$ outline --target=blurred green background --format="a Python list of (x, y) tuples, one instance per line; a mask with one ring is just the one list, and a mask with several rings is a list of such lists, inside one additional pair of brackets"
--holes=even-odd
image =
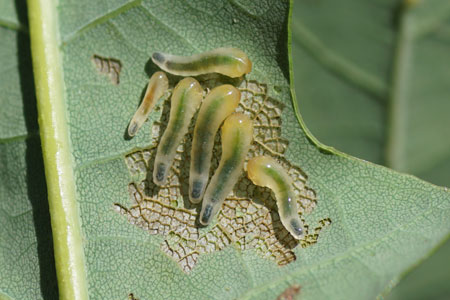
[[(292, 49), (295, 91), (301, 114), (311, 133), (322, 143), (359, 158), (413, 175), (440, 186), (450, 186), (450, 0), (411, 0), (407, 1), (379, 0), (295, 0), (292, 18)], [(448, 241), (431, 256), (405, 276), (386, 298), (390, 300), (403, 299), (450, 299), (450, 241)]]

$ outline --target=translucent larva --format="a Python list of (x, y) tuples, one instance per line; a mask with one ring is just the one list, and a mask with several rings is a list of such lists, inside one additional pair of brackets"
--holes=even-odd
[(234, 113), (225, 120), (221, 130), (222, 150), (222, 156), (218, 168), (215, 172), (207, 188), (203, 198), (202, 209), (200, 215), (200, 223), (207, 226), (214, 217), (229, 193), (230, 193), (243, 171), (243, 165), (251, 143), (253, 135), (253, 127), (252, 122), (249, 117), (241, 113)]
[(171, 107), (169, 121), (168, 125), (159, 143), (155, 160), (153, 179), (154, 183), (158, 185), (164, 185), (167, 177), (168, 171), (172, 165), (177, 148), (186, 133), (187, 133), (189, 124), (203, 97), (203, 93), (202, 88), (198, 81), (190, 77), (188, 77), (180, 81), (174, 89), (171, 100)]
[(151, 60), (163, 70), (169, 73), (182, 76), (195, 76), (210, 73), (219, 73), (233, 78), (241, 76), (250, 72), (252, 68), (252, 64), (248, 57), (242, 50), (235, 48), (219, 48), (206, 52), (190, 56), (179, 56), (157, 52), (153, 53)]
[(295, 239), (300, 239), (303, 233), (303, 225), (298, 213), (298, 208), (292, 180), (280, 164), (276, 162), (273, 158), (265, 156), (261, 156), (250, 159), (247, 165), (248, 177), (254, 184), (272, 189), (275, 195), (280, 219), (283, 225), (292, 235)]
[(155, 104), (164, 94), (168, 88), (168, 81), (167, 77), (165, 73), (160, 71), (153, 74), (149, 81), (144, 98), (141, 104), (135, 113), (128, 127), (128, 136), (133, 137), (147, 119), (149, 114), (152, 110)]
[(232, 85), (223, 85), (213, 89), (206, 97), (200, 109), (195, 126), (191, 152), (191, 160), (189, 181), (190, 187), (189, 195), (191, 203), (197, 203), (201, 200), (208, 181), (214, 140), (217, 131), (223, 120), (231, 114), (235, 110), (239, 103), (240, 99), (240, 91)]

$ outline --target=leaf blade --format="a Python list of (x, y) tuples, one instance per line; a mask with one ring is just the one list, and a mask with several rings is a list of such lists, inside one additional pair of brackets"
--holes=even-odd
[[(157, 297), (213, 298), (222, 299), (232, 298), (275, 297), (280, 294), (294, 281), (300, 280), (302, 297), (314, 299), (326, 298), (331, 295), (342, 298), (374, 297), (398, 274), (429, 249), (448, 232), (448, 192), (408, 176), (362, 162), (331, 150), (328, 154), (321, 152), (299, 125), (299, 116), (294, 113), (289, 80), (287, 33), (289, 6), (287, 2), (270, 2), (258, 8), (242, 1), (220, 2), (220, 9), (205, 2), (182, 3), (170, 8), (161, 3), (144, 2), (117, 14), (108, 15), (109, 9), (98, 13), (100, 22), (92, 21), (93, 27), (82, 20), (77, 28), (88, 28), (78, 34), (63, 34), (61, 47), (66, 88), (64, 97), (68, 110), (67, 129), (73, 147), (74, 173), (77, 190), (77, 202), (80, 207), (84, 239), (82, 245), (86, 254), (87, 273), (90, 297), (97, 298), (125, 297), (130, 292), (139, 297), (150, 295)], [(285, 157), (302, 168), (320, 198), (317, 209), (305, 218), (313, 224), (321, 217), (330, 215), (333, 222), (329, 230), (323, 232), (317, 246), (304, 249), (295, 249), (298, 260), (282, 268), (262, 258), (254, 251), (242, 251), (232, 247), (202, 256), (190, 275), (183, 273), (176, 262), (161, 249), (167, 237), (155, 236), (128, 223), (126, 219), (114, 211), (114, 201), (126, 207), (130, 204), (127, 188), (135, 179), (128, 173), (124, 156), (151, 143), (150, 134), (127, 142), (123, 140), (123, 132), (138, 102), (140, 89), (145, 86), (147, 76), (155, 70), (154, 66), (144, 67), (152, 51), (159, 50), (181, 54), (191, 54), (196, 49), (201, 50), (221, 46), (231, 40), (247, 51), (257, 67), (251, 78), (268, 84), (271, 96), (284, 103), (282, 136), (290, 142)], [(93, 54), (120, 59), (124, 67), (120, 85), (114, 89), (106, 76), (97, 73), (89, 60)], [(386, 240), (414, 227), (424, 221), (423, 233), (434, 235), (404, 259), (405, 253), (409, 253), (408, 243), (416, 237), (412, 234), (399, 234), (400, 254), (393, 248), (386, 250)], [(377, 255), (388, 254), (383, 260), (389, 263), (400, 260), (391, 271)], [(357, 270), (349, 279), (341, 275), (353, 267)], [(351, 283), (366, 276), (372, 280), (362, 280), (358, 289)], [(158, 120), (160, 113), (155, 112), (148, 123)], [(63, 5), (60, 10), (62, 16), (70, 8)], [(436, 218), (428, 220), (426, 212), (434, 214)], [(367, 247), (375, 253), (374, 258), (367, 254)], [(146, 123), (141, 131), (149, 131), (150, 125)], [(131, 98), (135, 103), (126, 103)]]

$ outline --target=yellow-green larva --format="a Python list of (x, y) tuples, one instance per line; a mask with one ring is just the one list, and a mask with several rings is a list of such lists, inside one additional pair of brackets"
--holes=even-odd
[(275, 195), (280, 219), (283, 225), (291, 234), (296, 239), (300, 239), (303, 234), (303, 225), (298, 213), (298, 208), (292, 180), (280, 164), (273, 158), (266, 156), (259, 156), (249, 160), (247, 166), (248, 178), (256, 185), (271, 188)]
[(128, 136), (133, 137), (147, 119), (154, 106), (159, 99), (164, 95), (168, 88), (168, 78), (164, 72), (159, 71), (153, 74), (149, 81), (144, 98), (141, 104), (135, 113), (128, 127)]
[(235, 110), (239, 103), (240, 99), (240, 91), (233, 86), (227, 84), (214, 88), (206, 97), (200, 109), (196, 122), (193, 138), (191, 153), (191, 160), (189, 181), (190, 185), (189, 192), (190, 200), (193, 204), (201, 201), (205, 189), (208, 181), (214, 140), (217, 131), (223, 120), (231, 114)]
[(230, 193), (243, 171), (243, 165), (253, 137), (253, 128), (252, 119), (241, 113), (236, 113), (229, 116), (225, 121), (221, 129), (222, 151), (221, 159), (218, 167), (209, 183), (203, 198), (202, 209), (200, 215), (200, 223), (207, 226), (221, 207), (226, 197)]
[(201, 86), (198, 81), (190, 77), (188, 77), (180, 81), (176, 86), (172, 94), (171, 103), (170, 116), (168, 125), (159, 143), (155, 160), (153, 179), (154, 183), (158, 185), (164, 185), (167, 177), (168, 171), (172, 165), (177, 148), (186, 133), (187, 133), (189, 124), (193, 116), (201, 102), (203, 97), (203, 91)]
[(210, 73), (219, 73), (233, 78), (241, 76), (250, 72), (252, 68), (252, 64), (249, 58), (242, 50), (235, 48), (219, 48), (206, 52), (190, 56), (179, 56), (158, 52), (153, 53), (151, 60), (163, 70), (169, 73), (182, 76), (195, 76)]

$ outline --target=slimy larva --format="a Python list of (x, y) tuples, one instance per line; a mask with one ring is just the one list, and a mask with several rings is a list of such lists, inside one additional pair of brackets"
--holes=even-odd
[(128, 134), (131, 138), (134, 136), (146, 120), (149, 114), (152, 110), (157, 101), (164, 95), (168, 88), (168, 78), (164, 72), (159, 71), (153, 74), (149, 81), (144, 97), (141, 104), (135, 113), (128, 127)]
[(241, 76), (250, 72), (252, 68), (252, 63), (244, 52), (236, 48), (218, 48), (210, 51), (190, 56), (179, 56), (158, 52), (153, 53), (151, 60), (163, 70), (174, 75), (187, 76), (195, 76), (210, 73), (219, 73), (233, 78)]
[(253, 137), (253, 128), (252, 119), (241, 113), (236, 113), (231, 115), (225, 120), (221, 130), (222, 154), (219, 165), (207, 187), (205, 194), (203, 198), (202, 209), (200, 215), (200, 223), (207, 226), (214, 217), (229, 193), (230, 193), (243, 171), (243, 165)]
[(189, 195), (191, 203), (197, 203), (201, 201), (206, 185), (208, 181), (214, 140), (217, 131), (223, 120), (231, 114), (235, 110), (239, 103), (241, 94), (239, 90), (233, 86), (227, 84), (214, 88), (206, 97), (200, 109), (196, 122), (193, 138), (191, 153), (191, 160), (189, 182)]
[(276, 162), (273, 158), (266, 156), (259, 156), (249, 160), (247, 166), (248, 176), (251, 181), (256, 185), (270, 188), (274, 192), (278, 208), (278, 212), (282, 223), (295, 239), (300, 239), (303, 233), (303, 225), (298, 213), (298, 208), (292, 180), (280, 164)]
[(203, 97), (203, 91), (201, 86), (198, 81), (190, 77), (188, 77), (180, 81), (176, 86), (173, 92), (171, 100), (171, 105), (169, 121), (168, 125), (159, 143), (155, 160), (153, 179), (154, 183), (158, 185), (164, 185), (167, 177), (168, 171), (172, 165), (177, 148), (186, 133), (187, 133), (189, 124), (193, 116), (201, 102)]

